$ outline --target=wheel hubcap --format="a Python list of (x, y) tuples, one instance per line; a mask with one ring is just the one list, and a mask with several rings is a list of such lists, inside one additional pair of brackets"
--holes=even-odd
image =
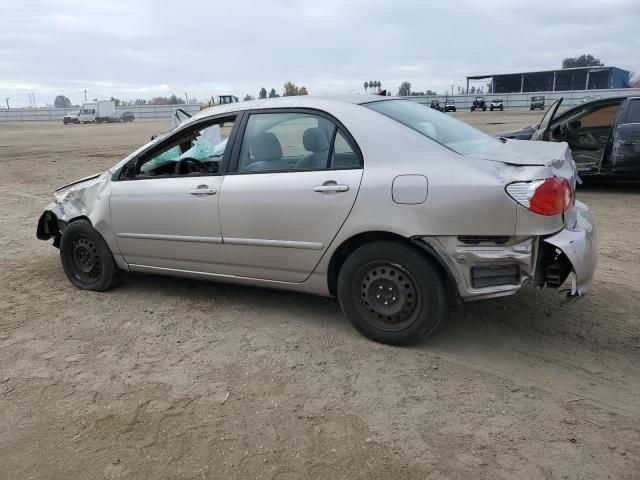
[(402, 329), (414, 321), (420, 309), (421, 301), (413, 276), (403, 268), (389, 262), (376, 262), (365, 266), (358, 271), (356, 277), (359, 288), (354, 290), (358, 292), (357, 303), (365, 319), (377, 327), (386, 330)]

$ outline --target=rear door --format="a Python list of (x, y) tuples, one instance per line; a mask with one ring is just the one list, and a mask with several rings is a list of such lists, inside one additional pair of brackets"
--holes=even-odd
[(254, 111), (243, 120), (244, 135), (236, 141), (232, 162), (221, 188), (220, 201), (220, 216), (223, 240), (233, 274), (238, 276), (301, 283), (311, 274), (346, 219), (356, 199), (363, 170), (362, 156), (352, 137), (335, 119), (316, 111), (296, 109), (284, 110)]
[(640, 177), (640, 98), (633, 98), (627, 100), (621, 109), (617, 124), (614, 127), (610, 153), (603, 161), (602, 170), (608, 172), (618, 175), (629, 175), (633, 177)]
[(556, 114), (558, 109), (562, 103), (563, 99), (562, 97), (552, 104), (547, 112), (546, 112), (537, 128), (533, 133), (530, 140), (547, 140), (548, 136), (547, 134), (549, 129), (549, 126)]

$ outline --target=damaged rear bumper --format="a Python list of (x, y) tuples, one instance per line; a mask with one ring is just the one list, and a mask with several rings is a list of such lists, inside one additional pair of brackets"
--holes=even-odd
[(548, 236), (481, 237), (458, 237), (450, 236), (428, 237), (414, 237), (414, 242), (431, 253), (446, 271), (448, 279), (456, 286), (459, 297), (464, 301), (512, 295), (528, 283), (539, 288), (553, 288), (568, 292), (569, 296), (585, 294), (591, 286), (597, 262), (597, 237), (593, 220), (586, 206), (580, 202), (576, 202), (575, 206), (565, 214), (564, 229)]
[[(597, 263), (598, 241), (593, 219), (585, 204), (576, 201), (574, 208), (565, 214), (565, 228), (552, 236), (544, 238), (542, 242), (561, 251), (568, 262), (564, 268), (568, 271), (564, 279), (557, 278), (565, 283), (570, 282), (569, 295), (582, 295), (590, 289)], [(539, 287), (550, 286), (545, 281), (542, 285), (537, 282)], [(561, 267), (558, 271), (563, 272)]]

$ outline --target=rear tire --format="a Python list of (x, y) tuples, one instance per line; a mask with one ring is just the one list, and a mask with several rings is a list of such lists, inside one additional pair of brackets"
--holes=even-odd
[(359, 332), (370, 339), (381, 343), (400, 345), (420, 340), (432, 333), (444, 318), (447, 308), (447, 295), (442, 275), (429, 259), (413, 247), (399, 242), (382, 241), (366, 244), (356, 250), (346, 259), (339, 272), (337, 286), (338, 299), (344, 313)]
[(63, 268), (67, 277), (74, 286), (81, 289), (96, 291), (105, 291), (120, 283), (122, 272), (117, 266), (110, 250), (103, 238), (92, 226), (87, 220), (78, 220), (69, 224), (63, 232), (60, 245), (60, 255)]

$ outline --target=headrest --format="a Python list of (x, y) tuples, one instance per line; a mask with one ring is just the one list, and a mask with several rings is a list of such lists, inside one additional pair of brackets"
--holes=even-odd
[(320, 129), (316, 127), (312, 127), (304, 131), (303, 138), (303, 145), (306, 150), (314, 153), (320, 151), (324, 151), (329, 149), (329, 145), (326, 137), (324, 133)]
[(274, 134), (270, 132), (265, 132), (256, 136), (251, 143), (253, 156), (256, 161), (266, 161), (278, 159), (282, 158), (282, 150), (280, 142)]

